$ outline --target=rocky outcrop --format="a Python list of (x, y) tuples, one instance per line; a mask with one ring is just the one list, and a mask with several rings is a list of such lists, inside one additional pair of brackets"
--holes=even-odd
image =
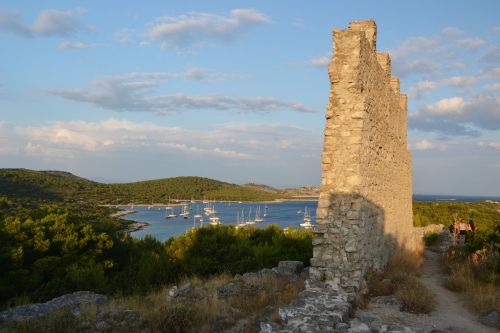
[(498, 329), (500, 329), (500, 315), (498, 312), (494, 311), (493, 311), (488, 314), (480, 318), (480, 322), (485, 325), (487, 326), (494, 327)]
[(334, 332), (348, 328), (347, 322), (352, 309), (348, 294), (324, 288), (308, 288), (300, 293), (298, 297), (288, 305), (280, 307), (279, 313), (283, 326), (280, 330), (277, 325), (266, 323), (261, 324), (261, 332)]
[(263, 283), (268, 277), (275, 278), (279, 278), (287, 280), (290, 282), (295, 282), (302, 278), (306, 278), (307, 270), (304, 269), (304, 264), (299, 261), (280, 261), (277, 267), (271, 269), (265, 268), (257, 272), (253, 272), (245, 273), (242, 275), (237, 274), (232, 281), (216, 289), (216, 297), (221, 299), (236, 295), (242, 295), (254, 294), (263, 289)]
[(44, 303), (35, 303), (16, 307), (0, 312), (0, 322), (15, 321), (26, 321), (35, 320), (48, 315), (58, 310), (61, 310), (66, 308), (70, 308), (74, 314), (78, 314), (81, 305), (91, 304), (104, 305), (108, 300), (107, 296), (87, 291), (80, 291), (74, 293), (61, 296)]

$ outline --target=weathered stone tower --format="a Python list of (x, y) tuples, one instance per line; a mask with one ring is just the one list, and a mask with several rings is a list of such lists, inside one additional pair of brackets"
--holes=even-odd
[(331, 85), (326, 117), (322, 163), (323, 170), (320, 197), (317, 212), (317, 227), (313, 241), (314, 251), (310, 275), (311, 281), (324, 281), (328, 287), (358, 291), (368, 268), (378, 270), (384, 268), (388, 258), (398, 246), (414, 249), (415, 244), (412, 234), (412, 169), (411, 156), (407, 147), (407, 96), (400, 93), (399, 79), (391, 75), (391, 62), (388, 54), (376, 51), (377, 28), (373, 20), (351, 22), (346, 30), (334, 30), (334, 57), (328, 68)]

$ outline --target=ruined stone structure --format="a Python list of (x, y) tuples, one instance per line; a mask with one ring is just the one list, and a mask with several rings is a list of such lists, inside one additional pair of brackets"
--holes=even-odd
[(411, 249), (416, 245), (412, 236), (412, 171), (411, 156), (407, 147), (407, 96), (400, 93), (399, 79), (391, 75), (391, 62), (388, 54), (376, 51), (376, 25), (374, 20), (350, 22), (348, 29), (334, 31), (334, 57), (328, 68), (331, 83), (329, 101), (327, 108), (322, 162), (323, 174), (317, 213), (317, 227), (313, 241), (314, 251), (310, 276), (311, 281), (324, 281), (329, 288), (357, 291), (363, 286), (363, 279), (368, 269), (381, 270), (385, 265), (388, 258), (399, 245)]

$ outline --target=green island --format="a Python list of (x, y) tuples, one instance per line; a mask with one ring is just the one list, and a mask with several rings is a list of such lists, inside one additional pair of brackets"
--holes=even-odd
[(157, 203), (167, 203), (172, 199), (193, 200), (209, 199), (214, 200), (241, 201), (268, 201), (286, 197), (287, 195), (276, 190), (262, 189), (252, 184), (245, 186), (237, 185), (202, 177), (178, 177), (129, 183), (105, 184), (92, 181), (79, 177), (67, 172), (57, 171), (36, 171), (24, 169), (0, 169), (0, 195), (5, 195), (14, 200), (27, 200), (41, 202), (82, 202), (98, 204), (121, 204), (140, 203), (144, 204)]
[[(88, 290), (115, 296), (143, 295), (191, 277), (207, 278), (222, 273), (237, 274), (276, 266), (280, 260), (299, 260), (307, 265), (312, 255), (312, 232), (307, 230), (283, 229), (272, 225), (264, 229), (254, 228), (236, 229), (232, 226), (205, 227), (192, 229), (184, 235), (161, 242), (151, 237), (140, 240), (131, 238), (125, 231), (129, 222), (110, 215), (117, 210), (100, 204), (134, 202), (163, 201), (169, 198), (189, 198), (200, 199), (207, 197), (222, 200), (274, 200), (280, 195), (272, 191), (230, 184), (201, 177), (182, 177), (125, 184), (100, 184), (64, 172), (54, 171), (43, 172), (18, 169), (2, 169), (0, 173), (0, 302), (0, 309), (35, 302), (41, 302), (63, 294), (79, 290)], [(422, 202), (414, 201), (414, 226), (425, 226), (431, 224), (443, 224), (447, 227), (455, 213), (466, 220), (473, 219), (477, 228), (463, 257), (478, 252), (498, 253), (500, 249), (500, 205), (494, 202)], [(499, 286), (500, 261), (498, 255), (489, 257), (479, 269), (471, 273), (481, 283)]]

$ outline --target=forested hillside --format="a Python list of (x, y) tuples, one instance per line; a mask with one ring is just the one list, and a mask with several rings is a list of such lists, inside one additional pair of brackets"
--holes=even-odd
[(134, 203), (165, 203), (170, 199), (201, 199), (247, 201), (273, 200), (278, 198), (278, 194), (256, 188), (237, 185), (201, 177), (180, 177), (119, 184), (104, 184), (91, 181), (76, 176), (70, 173), (58, 171), (35, 171), (23, 169), (0, 169), (0, 195), (5, 195), (13, 200), (20, 199), (30, 199), (43, 202), (64, 201), (82, 201), (103, 204)]

